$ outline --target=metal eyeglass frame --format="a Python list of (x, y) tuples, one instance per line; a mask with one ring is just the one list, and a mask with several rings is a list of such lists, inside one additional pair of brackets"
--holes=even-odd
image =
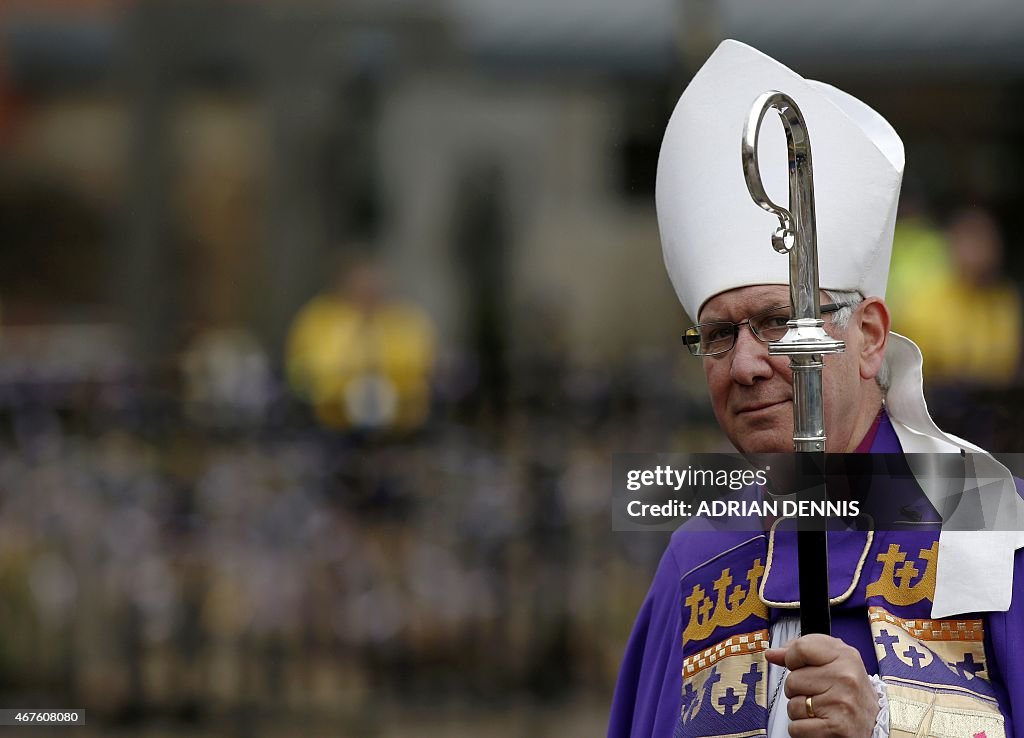
[[(747, 325), (756, 339), (763, 343), (770, 343), (770, 340), (762, 338), (750, 323), (750, 321), (788, 307), (792, 313), (792, 305), (779, 305), (754, 314), (737, 323), (729, 321), (710, 321), (693, 325), (684, 332), (681, 337), (683, 343), (693, 356), (714, 356), (726, 353), (734, 347), (740, 329), (743, 325)], [(732, 325), (732, 341), (727, 348), (709, 353), (699, 353), (700, 338), (699, 329), (708, 325)], [(836, 312), (846, 307), (853, 307), (854, 303), (830, 303), (820, 306), (820, 313), (824, 314)], [(688, 335), (693, 331), (697, 331), (692, 335)]]

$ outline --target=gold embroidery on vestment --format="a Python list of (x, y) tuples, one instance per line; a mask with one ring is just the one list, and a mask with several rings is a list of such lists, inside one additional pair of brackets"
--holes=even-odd
[(749, 616), (756, 615), (767, 621), (768, 609), (758, 596), (758, 584), (764, 572), (762, 561), (758, 557), (746, 573), (747, 587), (733, 581), (730, 568), (725, 568), (712, 584), (712, 588), (716, 595), (714, 602), (701, 585), (697, 583), (683, 602), (689, 609), (689, 620), (683, 632), (683, 642), (706, 639), (718, 628), (735, 626), (745, 621)]
[(877, 561), (882, 563), (883, 567), (878, 579), (867, 586), (866, 596), (880, 596), (893, 605), (905, 606), (915, 604), (926, 599), (931, 601), (934, 595), (936, 576), (936, 564), (938, 553), (938, 543), (936, 539), (929, 548), (920, 550), (919, 557), (923, 562), (923, 573), (913, 561), (908, 561), (906, 552), (897, 544), (890, 544), (887, 551), (877, 555)]

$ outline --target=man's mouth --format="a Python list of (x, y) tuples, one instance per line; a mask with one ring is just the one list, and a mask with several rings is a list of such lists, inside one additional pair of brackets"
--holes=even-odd
[(737, 410), (735, 414), (744, 414), (760, 412), (777, 406), (786, 403), (790, 402), (789, 398), (777, 401), (753, 403), (746, 405)]

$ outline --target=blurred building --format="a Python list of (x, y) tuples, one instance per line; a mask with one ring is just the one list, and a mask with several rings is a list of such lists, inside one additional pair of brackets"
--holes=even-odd
[[(649, 0), (624, 6), (613, 2), (505, 3), (477, 0), (441, 2), (148, 2), (97, 0), (86, 4), (53, 1), (4, 4), (2, 42), (6, 58), (4, 159), (19, 191), (6, 199), (23, 212), (24, 184), (57, 190), (92, 225), (70, 239), (55, 233), (44, 245), (46, 282), (75, 266), (77, 290), (23, 295), (28, 235), (15, 239), (0, 288), (16, 302), (58, 302), (73, 294), (83, 304), (127, 311), (136, 345), (148, 350), (174, 348), (182, 323), (247, 323), (276, 348), (297, 308), (323, 286), (322, 267), (334, 244), (356, 235), (371, 237), (396, 273), (401, 288), (436, 317), (444, 342), (458, 344), (474, 339), (475, 282), (492, 279), (508, 351), (515, 351), (529, 304), (562, 302), (569, 355), (605, 361), (667, 342), (683, 321), (661, 267), (651, 193), (660, 131), (688, 72), (724, 35), (760, 46), (809, 76), (822, 75), (877, 106), (907, 140), (909, 164), (940, 206), (976, 192), (994, 196), (998, 208), (1021, 195), (1017, 82), (1024, 68), (1022, 11), (1007, 3), (945, 4), (924, 21), (912, 10), (878, 2), (851, 6), (838, 15), (807, 1)], [(483, 167), (491, 171), (496, 206), (481, 220), (479, 201), (464, 194)], [(1017, 215), (1007, 225), (1011, 238), (1022, 229)], [(467, 252), (486, 254), (488, 273)], [(52, 221), (46, 211), (25, 218)], [(960, 33), (968, 14), (973, 33)]]

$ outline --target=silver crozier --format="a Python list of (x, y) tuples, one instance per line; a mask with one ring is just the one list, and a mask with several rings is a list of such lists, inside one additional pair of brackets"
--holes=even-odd
[[(824, 499), (824, 455), (826, 438), (824, 424), (822, 379), (823, 355), (844, 352), (845, 344), (825, 333), (820, 311), (811, 148), (803, 115), (791, 97), (778, 91), (768, 91), (755, 100), (744, 127), (742, 143), (742, 166), (748, 190), (755, 204), (778, 217), (781, 226), (771, 235), (772, 246), (780, 254), (789, 254), (790, 302), (793, 310), (786, 335), (769, 344), (769, 354), (789, 356), (793, 382), (794, 450), (802, 455), (796, 466), (805, 472), (799, 476), (798, 495), (812, 494), (817, 499)], [(798, 524), (799, 589), (802, 633), (830, 633), (827, 542), (823, 523), (800, 518)], [(778, 206), (766, 195), (759, 171), (757, 149), (761, 122), (769, 109), (777, 109), (785, 130), (789, 169), (789, 209)]]

